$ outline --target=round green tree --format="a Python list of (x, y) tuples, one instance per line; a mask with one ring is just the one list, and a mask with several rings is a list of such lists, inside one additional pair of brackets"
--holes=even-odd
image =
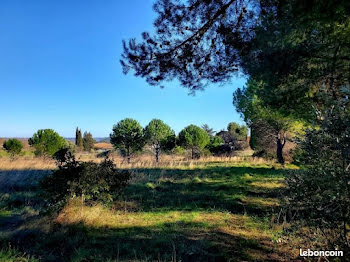
[(190, 125), (185, 128), (179, 133), (179, 144), (186, 148), (191, 149), (191, 153), (192, 159), (194, 158), (196, 150), (197, 151), (198, 151), (202, 150), (205, 146), (209, 144), (210, 140), (210, 138), (207, 132), (199, 127), (194, 125)]
[(126, 155), (128, 163), (130, 163), (130, 156), (134, 153), (143, 149), (144, 144), (143, 129), (139, 122), (135, 120), (130, 118), (125, 119), (120, 121), (113, 127), (113, 131), (110, 135), (111, 142), (114, 146), (116, 148), (120, 150), (125, 157)]
[(145, 141), (152, 146), (153, 149), (155, 153), (155, 158), (157, 163), (159, 160), (159, 154), (161, 150), (170, 150), (174, 148), (175, 144), (175, 132), (166, 124), (161, 120), (158, 119), (154, 119), (150, 121), (150, 122), (146, 127), (144, 131)]
[(33, 137), (28, 139), (28, 143), (35, 148), (35, 155), (40, 156), (52, 156), (58, 151), (63, 148), (67, 145), (67, 141), (56, 132), (54, 130), (50, 129), (42, 129), (37, 131), (38, 132), (33, 135)]
[(3, 144), (3, 148), (9, 153), (11, 157), (15, 157), (14, 156), (19, 154), (23, 148), (23, 146), (22, 142), (17, 139), (7, 139)]

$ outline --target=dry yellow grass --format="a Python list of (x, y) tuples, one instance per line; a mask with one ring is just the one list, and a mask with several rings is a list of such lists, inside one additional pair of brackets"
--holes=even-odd
[(0, 170), (5, 170), (3, 171), (12, 170), (47, 170), (56, 168), (56, 165), (54, 160), (34, 157), (19, 157), (13, 160), (9, 158), (0, 158)]
[(95, 149), (106, 149), (110, 150), (108, 149), (113, 149), (113, 145), (109, 143), (101, 142), (99, 143), (95, 143), (94, 146)]
[[(153, 155), (142, 155), (133, 157), (131, 162), (129, 165), (124, 158), (113, 154), (111, 158), (113, 160), (118, 168), (129, 168), (133, 169), (140, 168), (165, 168), (169, 169), (176, 168), (182, 168), (191, 169), (205, 166), (209, 163), (214, 164), (216, 163), (221, 164), (239, 164), (241, 165), (245, 163), (248, 165), (261, 165), (265, 164), (270, 165), (275, 165), (274, 161), (270, 161), (260, 158), (255, 158), (248, 156), (217, 157), (212, 156), (208, 157), (204, 157), (194, 160), (174, 155), (162, 155), (159, 163), (156, 163)], [(27, 157), (18, 157), (13, 160), (7, 157), (0, 158), (0, 170), (42, 170), (53, 169), (57, 168), (53, 159), (25, 156)], [(86, 161), (100, 162), (104, 159), (96, 157), (96, 154), (90, 153), (77, 153), (76, 156), (77, 160)]]

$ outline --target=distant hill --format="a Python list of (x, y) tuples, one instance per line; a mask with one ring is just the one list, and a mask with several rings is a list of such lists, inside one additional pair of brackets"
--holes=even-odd
[[(108, 137), (94, 137), (97, 143), (104, 143), (109, 144), (110, 142), (110, 138)], [(28, 143), (28, 138), (17, 138), (16, 136), (16, 139), (20, 140), (23, 144), (25, 149), (30, 147)], [(2, 137), (4, 138), (0, 138), (0, 148), (2, 148), (3, 142), (10, 138)], [(65, 139), (74, 143), (75, 143), (75, 138), (65, 138)]]
[[(108, 137), (94, 137), (95, 141), (99, 143), (103, 142), (110, 143), (110, 138)], [(74, 143), (75, 142), (75, 138), (67, 137), (69, 138), (65, 138), (65, 139)]]

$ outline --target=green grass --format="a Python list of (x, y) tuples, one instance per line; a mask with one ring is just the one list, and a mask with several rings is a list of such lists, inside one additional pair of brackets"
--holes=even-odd
[(284, 191), (283, 180), (286, 171), (277, 166), (259, 165), (253, 166), (249, 163), (233, 164), (211, 163), (199, 167), (175, 169), (159, 169), (155, 168), (134, 170), (132, 182), (125, 190), (123, 198), (108, 207), (100, 205), (82, 205), (76, 201), (72, 201), (57, 215), (47, 214), (38, 190), (34, 181), (26, 187), (13, 188), (9, 190), (3, 189), (0, 198), (0, 235), (3, 242), (9, 243), (21, 252), (40, 259), (40, 261), (258, 261), (278, 261), (292, 258), (284, 246), (276, 243), (276, 237), (281, 231), (279, 227), (271, 226), (271, 216), (279, 211), (279, 200)]
[(5, 247), (0, 250), (0, 261), (5, 262), (37, 262), (38, 260), (29, 255), (24, 254), (15, 249), (14, 249), (10, 247)]

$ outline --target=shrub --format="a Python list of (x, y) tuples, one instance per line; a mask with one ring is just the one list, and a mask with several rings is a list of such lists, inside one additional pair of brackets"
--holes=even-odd
[(51, 156), (52, 156), (58, 151), (66, 146), (67, 144), (66, 140), (53, 130), (51, 129), (41, 129), (43, 130), (39, 130), (34, 134), (32, 138), (28, 139), (28, 143), (35, 148), (35, 155), (40, 156), (46, 155)]
[(7, 139), (3, 144), (3, 148), (9, 153), (11, 157), (15, 157), (13, 156), (20, 154), (21, 150), (23, 149), (23, 145), (22, 142), (17, 139)]
[(176, 155), (184, 156), (186, 154), (186, 150), (182, 147), (181, 146), (177, 146), (171, 151)]
[(210, 142), (207, 146), (207, 147), (210, 152), (214, 154), (217, 153), (219, 147), (224, 144), (224, 140), (221, 137), (217, 136), (213, 136), (211, 137), (210, 138)]
[(100, 201), (103, 203), (107, 203), (113, 200), (115, 196), (118, 196), (123, 188), (127, 185), (130, 178), (131, 172), (125, 171), (117, 170), (112, 160), (107, 158), (100, 163), (88, 162), (82, 162), (76, 161), (74, 155), (67, 149), (62, 149), (55, 154), (54, 156), (57, 162), (58, 169), (40, 183), (45, 192), (45, 197), (50, 204), (59, 206), (65, 203), (69, 198), (76, 197), (80, 197), (82, 201)]
[(313, 128), (306, 131), (305, 138), (299, 142), (299, 162), (303, 164), (306, 169), (302, 172), (296, 172), (292, 176), (288, 177), (287, 182), (290, 189), (289, 200), (291, 209), (296, 211), (302, 222), (309, 226), (315, 235), (323, 233), (322, 237), (326, 239), (329, 246), (326, 248), (334, 248), (338, 246), (342, 249), (350, 250), (349, 237), (350, 205), (350, 116), (350, 109), (348, 105), (348, 98), (341, 101), (334, 101), (327, 107), (317, 128)]

